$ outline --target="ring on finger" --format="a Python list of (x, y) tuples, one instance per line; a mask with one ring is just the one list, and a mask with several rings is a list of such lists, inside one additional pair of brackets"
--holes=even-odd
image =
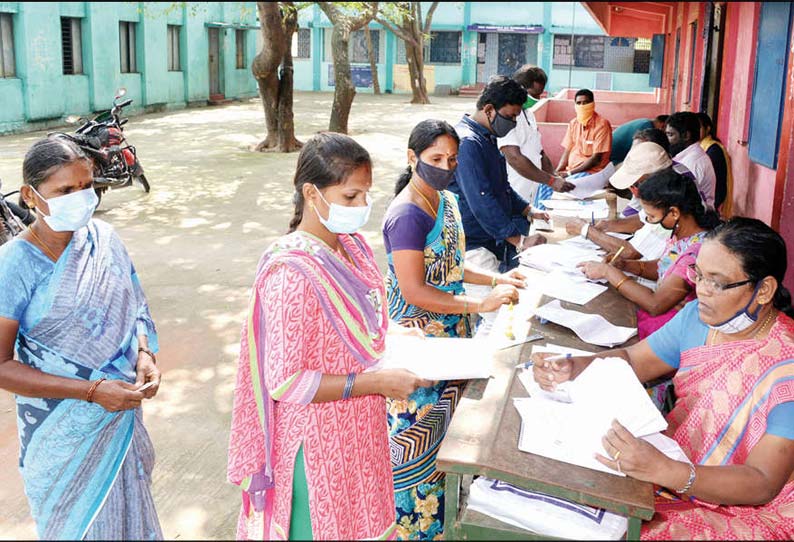
[(617, 462), (619, 462), (619, 458), (621, 454), (621, 452), (619, 449), (616, 454), (614, 456), (613, 460)]

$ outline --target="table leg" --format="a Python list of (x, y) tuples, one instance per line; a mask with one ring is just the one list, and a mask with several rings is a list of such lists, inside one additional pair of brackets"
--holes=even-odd
[(627, 540), (639, 540), (640, 536), (642, 520), (636, 517), (628, 517)]
[(447, 473), (445, 477), (444, 514), (444, 538), (447, 540), (453, 540), (459, 538), (457, 533), (456, 526), (459, 510), (459, 502), (461, 478), (458, 474)]

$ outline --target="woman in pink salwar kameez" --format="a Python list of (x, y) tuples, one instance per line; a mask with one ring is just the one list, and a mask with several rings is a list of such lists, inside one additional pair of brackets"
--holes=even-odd
[[(690, 272), (698, 297), (649, 338), (628, 348), (601, 353), (599, 357), (618, 356), (628, 361), (642, 382), (672, 373), (678, 399), (669, 417), (667, 434), (678, 442), (689, 461), (677, 461), (667, 457), (645, 441), (634, 437), (616, 421), (602, 442), (609, 457), (597, 456), (601, 463), (635, 478), (658, 485), (656, 514), (640, 533), (644, 539), (792, 539), (794, 535), (794, 321), (790, 294), (782, 285), (787, 266), (786, 245), (778, 233), (756, 219), (734, 218), (709, 233)], [(575, 377), (592, 361), (592, 357), (548, 362), (540, 355), (534, 356), (535, 378), (546, 390)]]
[(395, 510), (384, 396), (405, 398), (419, 386), (430, 385), (406, 370), (386, 370), (361, 374), (382, 356), (388, 323), (382, 276), (362, 235), (355, 233), (370, 216), (371, 161), (368, 152), (350, 138), (340, 134), (318, 134), (305, 144), (299, 156), (295, 180), (296, 212), (288, 234), (269, 246), (260, 260), (250, 302), (248, 320), (243, 329), (229, 451), (228, 478), (244, 490), (237, 539), (389, 539), (395, 536)]

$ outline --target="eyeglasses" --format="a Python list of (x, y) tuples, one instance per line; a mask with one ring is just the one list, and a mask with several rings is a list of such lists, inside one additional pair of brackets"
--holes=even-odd
[(687, 265), (687, 276), (690, 281), (705, 286), (710, 290), (715, 292), (720, 293), (726, 290), (736, 288), (748, 284), (752, 284), (754, 281), (750, 279), (726, 284), (712, 279), (705, 278), (695, 264)]
[(664, 220), (669, 213), (673, 209), (669, 208), (668, 208), (663, 215), (662, 218), (657, 221), (651, 221), (646, 219), (646, 223), (649, 224), (654, 225), (659, 224), (664, 221)]

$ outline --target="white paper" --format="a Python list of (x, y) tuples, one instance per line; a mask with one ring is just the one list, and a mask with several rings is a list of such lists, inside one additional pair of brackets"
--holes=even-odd
[(617, 326), (606, 320), (603, 316), (596, 314), (588, 314), (577, 311), (562, 308), (559, 300), (554, 300), (535, 310), (536, 316), (553, 322), (568, 328), (575, 332), (580, 339), (590, 344), (612, 347), (623, 343), (636, 334), (636, 328)]
[(594, 196), (596, 192), (601, 191), (607, 184), (610, 177), (615, 173), (615, 166), (610, 162), (605, 168), (600, 171), (590, 175), (573, 179), (569, 177), (568, 181), (576, 185), (575, 189), (565, 194), (581, 199)]
[(559, 244), (545, 243), (547, 244), (536, 245), (525, 250), (517, 255), (520, 263), (526, 266), (548, 273), (556, 268), (563, 268), (575, 271), (577, 263), (588, 261), (600, 261), (605, 251), (582, 248), (573, 244)]
[(541, 219), (532, 219), (532, 228), (537, 231), (541, 231), (548, 232), (554, 231), (554, 224), (553, 217), (550, 217), (548, 221)]
[(594, 459), (596, 453), (609, 457), (602, 444), (602, 439), (615, 419), (637, 438), (663, 431), (667, 428), (667, 423), (626, 361), (619, 358), (600, 358), (593, 361), (569, 386), (570, 403), (554, 401), (537, 394), (528, 398), (514, 398), (514, 404), (522, 418), (522, 424), (518, 446), (520, 450), (601, 471), (624, 476)]
[(386, 335), (386, 352), (381, 360), (366, 371), (373, 371), (385, 369), (406, 369), (420, 377), (430, 380), (449, 380), (487, 378), (491, 375), (493, 359), (493, 350), (487, 341), (465, 338), (427, 338), (399, 335)]
[(549, 296), (576, 304), (581, 305), (585, 305), (602, 293), (607, 290), (607, 286), (602, 285), (588, 281), (585, 275), (581, 274), (581, 279), (570, 273), (566, 273), (562, 271), (552, 271), (542, 280), (543, 293)]
[(593, 200), (574, 200), (552, 199), (547, 199), (540, 202), (549, 209), (559, 210), (576, 211), (584, 210), (588, 213), (595, 211), (604, 209), (608, 210), (608, 204), (605, 199)]
[[(502, 305), (499, 310), (492, 326), (488, 329), (486, 340), (491, 341), (493, 349), (502, 349), (526, 343), (527, 337), (534, 334), (531, 330), (531, 318), (535, 312), (532, 300), (537, 294), (530, 289), (518, 289), (519, 297), (519, 303), (512, 305)], [(513, 336), (512, 340), (508, 335)]]
[(470, 487), (467, 508), (488, 515), (508, 524), (545, 536), (574, 540), (617, 540), (622, 539), (627, 529), (628, 521), (626, 517), (585, 505), (572, 502), (561, 498), (519, 488), (502, 481), (479, 477), (473, 481)]
[[(531, 397), (542, 397), (551, 400), (566, 402), (572, 401), (569, 391), (571, 382), (565, 382), (558, 385), (553, 393), (542, 389), (539, 384), (535, 381), (532, 366), (527, 368), (519, 369), (518, 376), (519, 380)], [(532, 355), (539, 353), (568, 354), (572, 356), (588, 356), (594, 354), (592, 352), (550, 344), (544, 345), (534, 345), (531, 352)]]

